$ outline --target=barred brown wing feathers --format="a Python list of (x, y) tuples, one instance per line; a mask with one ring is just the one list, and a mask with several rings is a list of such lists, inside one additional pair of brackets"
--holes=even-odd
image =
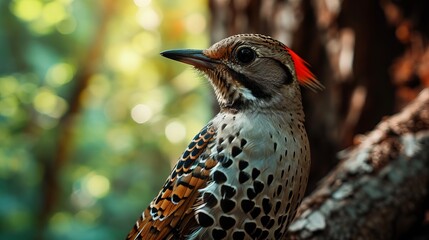
[[(214, 166), (216, 161), (212, 159), (208, 159), (208, 155), (204, 153), (209, 142), (214, 138), (215, 134), (214, 128), (209, 125), (201, 130), (193, 139), (178, 161), (157, 197), (151, 202), (149, 207), (144, 212), (128, 235), (126, 239), (161, 239), (180, 238), (184, 232), (183, 230), (189, 231), (197, 227), (195, 219), (193, 216), (194, 211), (193, 208), (200, 194), (198, 190), (205, 186), (209, 177), (209, 171)], [(186, 224), (186, 229), (183, 228)]]

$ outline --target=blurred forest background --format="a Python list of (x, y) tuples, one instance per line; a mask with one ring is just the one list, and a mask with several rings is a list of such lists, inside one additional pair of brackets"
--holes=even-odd
[(124, 1), (106, 0), (100, 1), (46, 0), (0, 0), (0, 217), (0, 239), (123, 239), (141, 212), (159, 190), (175, 161), (190, 140), (212, 116), (210, 86), (188, 67), (167, 60), (159, 55), (160, 51), (173, 48), (203, 48), (209, 45), (207, 30), (207, 1), (154, 1), (146, 0)]
[(215, 114), (216, 108), (209, 84), (189, 67), (160, 57), (159, 51), (174, 48), (206, 48), (213, 42), (236, 33), (253, 32), (271, 35), (289, 45), (312, 65), (312, 69), (327, 89), (320, 93), (304, 92), (308, 131), (311, 138), (313, 166), (309, 190), (337, 163), (337, 152), (357, 142), (356, 135), (369, 131), (385, 116), (397, 112), (414, 98), (421, 89), (429, 86), (429, 1), (381, 0), (298, 0), (290, 1), (268, 0), (205, 0), (157, 1), (145, 0), (123, 1), (108, 0), (94, 1), (59, 0), (5, 0), (0, 3), (0, 239), (122, 239), (145, 207), (159, 190), (176, 159), (196, 132)]

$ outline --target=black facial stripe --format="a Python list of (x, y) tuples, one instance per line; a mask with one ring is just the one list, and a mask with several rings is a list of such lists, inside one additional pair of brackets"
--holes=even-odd
[(268, 99), (272, 96), (270, 94), (266, 93), (263, 89), (262, 85), (259, 84), (247, 77), (243, 74), (237, 72), (230, 68), (228, 68), (229, 72), (233, 78), (240, 82), (242, 84), (248, 89), (251, 91), (252, 95), (256, 97), (257, 98)]

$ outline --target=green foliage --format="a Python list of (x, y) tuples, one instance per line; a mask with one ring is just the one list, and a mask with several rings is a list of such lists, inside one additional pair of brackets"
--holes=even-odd
[(174, 163), (189, 141), (211, 116), (211, 98), (209, 85), (188, 67), (159, 57), (159, 51), (172, 48), (205, 48), (208, 44), (206, 29), (207, 2), (203, 0), (163, 1), (139, 0), (130, 1), (15, 0), (0, 2), (0, 217), (0, 239), (120, 239), (124, 237), (142, 211), (159, 190)]

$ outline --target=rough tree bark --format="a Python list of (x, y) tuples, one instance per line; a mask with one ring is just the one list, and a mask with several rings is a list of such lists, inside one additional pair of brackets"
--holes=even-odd
[(288, 239), (328, 239), (332, 240), (353, 239), (377, 240), (388, 239), (396, 239), (405, 234), (413, 224), (420, 222), (428, 200), (429, 178), (429, 89), (425, 89), (415, 101), (398, 114), (384, 120), (370, 133), (364, 137), (360, 137), (363, 141), (358, 145), (340, 154), (344, 159), (331, 173), (327, 175), (316, 190), (304, 200), (298, 211), (298, 216), (290, 227)]

